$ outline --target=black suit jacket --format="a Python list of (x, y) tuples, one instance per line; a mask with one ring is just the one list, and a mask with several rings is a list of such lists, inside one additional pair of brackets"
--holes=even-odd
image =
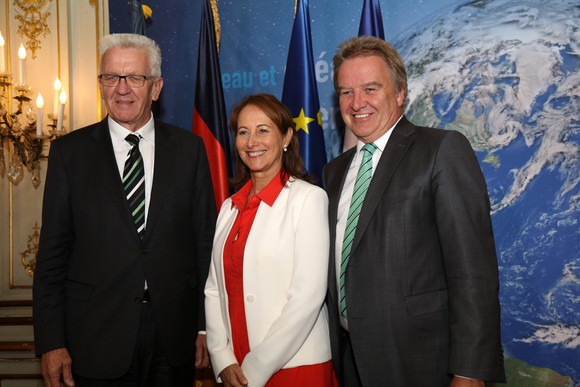
[[(363, 386), (380, 385), (418, 387), (448, 386), (452, 374), (479, 379), (501, 381), (505, 379), (500, 338), (500, 323), (498, 271), (486, 184), (477, 160), (466, 138), (458, 132), (419, 127), (402, 118), (394, 129), (376, 168), (362, 208), (346, 273), (346, 297), (351, 344)], [(323, 175), (324, 185), (329, 195), (329, 220), (331, 235), (331, 261), (329, 273), (329, 308), (333, 357), (336, 373), (340, 376), (341, 329), (339, 323), (335, 262), (335, 246), (338, 203), (348, 168), (355, 152), (354, 148), (337, 157), (325, 167)]]
[(155, 121), (155, 158), (152, 190), (144, 239), (140, 241), (130, 214), (114, 154), (106, 118), (98, 123), (73, 132), (53, 142), (50, 153), (43, 204), (42, 228), (33, 285), (35, 347), (38, 354), (66, 346), (72, 357), (73, 373), (92, 378), (117, 378), (127, 371), (134, 352), (142, 305), (143, 287), (146, 279), (151, 294), (154, 317), (168, 361), (175, 366), (185, 363), (194, 356), (197, 330), (204, 329), (203, 291), (208, 272), (216, 215), (216, 208), (208, 162), (202, 140), (183, 129)]

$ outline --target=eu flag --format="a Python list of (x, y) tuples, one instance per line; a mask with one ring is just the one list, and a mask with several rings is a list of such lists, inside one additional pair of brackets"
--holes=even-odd
[(363, 8), (359, 28), (358, 36), (370, 36), (379, 38), (384, 40), (384, 30), (379, 0), (364, 0)]
[(209, 0), (203, 0), (203, 6), (201, 19), (194, 107), (193, 126), (193, 132), (203, 138), (205, 147), (208, 157), (218, 212), (223, 201), (229, 197), (228, 177), (232, 172), (232, 160), (225, 105), (222, 86), (213, 15)]
[(327, 161), (324, 138), (313, 56), (310, 27), (308, 0), (298, 0), (296, 13), (291, 37), (283, 88), (282, 101), (289, 109), (293, 115), (300, 144), (300, 154), (309, 173), (320, 182), (322, 174), (322, 169)]

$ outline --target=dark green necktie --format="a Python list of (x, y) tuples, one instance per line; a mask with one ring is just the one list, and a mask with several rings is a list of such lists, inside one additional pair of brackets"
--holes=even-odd
[(125, 163), (123, 175), (123, 185), (127, 198), (131, 214), (139, 235), (142, 239), (145, 228), (145, 176), (143, 159), (139, 149), (139, 135), (131, 134), (124, 139), (132, 145)]

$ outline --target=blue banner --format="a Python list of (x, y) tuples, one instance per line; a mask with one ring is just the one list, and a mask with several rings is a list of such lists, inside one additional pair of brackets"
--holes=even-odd
[[(505, 0), (470, 2), (455, 0), (373, 0), (381, 9), (385, 37), (400, 51), (406, 65), (408, 76), (408, 94), (405, 114), (414, 124), (459, 130), (467, 136), (478, 157), (488, 185), (500, 272), (500, 299), (502, 310), (502, 343), (505, 351), (509, 385), (540, 386), (550, 384), (556, 386), (580, 385), (580, 268), (578, 226), (580, 215), (580, 97), (577, 92), (580, 81), (580, 36), (577, 31), (578, 0), (529, 1)], [(221, 31), (220, 68), (227, 113), (244, 95), (263, 92), (281, 97), (287, 63), (290, 72), (289, 35), (293, 28), (294, 1), (265, 1), (255, 2), (220, 0), (218, 4)], [(199, 35), (200, 3), (184, 0), (143, 0), (154, 12), (147, 22), (147, 34), (160, 44), (163, 54), (164, 85), (157, 113), (164, 120), (190, 130), (192, 122)], [(340, 153), (344, 130), (333, 86), (331, 62), (338, 44), (359, 34), (364, 0), (310, 1), (309, 18), (312, 56), (327, 158), (332, 159)], [(110, 1), (110, 32), (129, 32), (131, 5), (126, 1)]]

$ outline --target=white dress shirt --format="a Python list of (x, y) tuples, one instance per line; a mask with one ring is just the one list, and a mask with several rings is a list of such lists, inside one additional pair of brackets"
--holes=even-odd
[[(336, 229), (335, 252), (335, 259), (337, 282), (337, 288), (340, 289), (340, 274), (341, 256), (343, 241), (350, 204), (359, 167), (362, 161), (362, 158), (360, 153), (365, 143), (357, 139), (356, 152), (353, 158), (347, 173), (340, 197), (338, 208)], [(372, 172), (373, 176), (379, 161), (394, 128), (402, 117), (384, 134), (373, 143), (378, 147), (373, 155), (372, 160), (373, 165)], [(345, 315), (341, 315), (341, 325), (348, 331), (348, 321)]]
[[(145, 229), (147, 224), (148, 210), (151, 194), (154, 166), (155, 136), (153, 114), (151, 114), (151, 118), (144, 126), (133, 132), (115, 122), (109, 115), (108, 120), (108, 124), (114, 152), (121, 180), (123, 178), (124, 166), (132, 145), (124, 139), (130, 134), (135, 134), (139, 136), (140, 140), (138, 145), (143, 159), (145, 178)], [(144, 288), (148, 289), (147, 281), (145, 281)]]
[(153, 115), (152, 114), (150, 120), (141, 128), (134, 132), (127, 129), (116, 122), (109, 116), (108, 119), (108, 124), (114, 152), (121, 180), (123, 176), (124, 165), (132, 146), (124, 139), (130, 134), (135, 134), (140, 137), (139, 148), (143, 159), (145, 172), (145, 227), (147, 222), (148, 210), (151, 194), (154, 166), (155, 136)]

